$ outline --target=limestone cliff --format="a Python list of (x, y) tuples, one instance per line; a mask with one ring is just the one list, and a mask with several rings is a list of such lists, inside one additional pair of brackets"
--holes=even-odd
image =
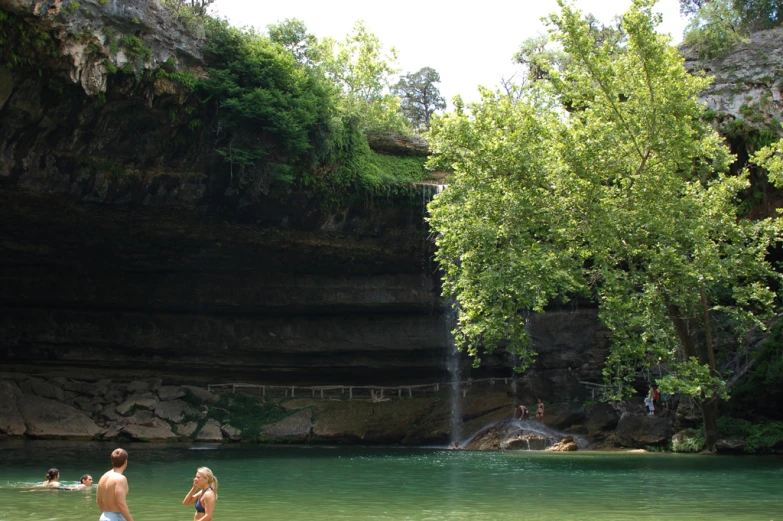
[(712, 59), (702, 59), (693, 47), (683, 46), (680, 50), (685, 59), (685, 66), (692, 74), (703, 74), (714, 78), (713, 82), (699, 97), (707, 104), (715, 129), (724, 136), (736, 158), (732, 170), (737, 172), (746, 167), (750, 169), (752, 187), (745, 196), (749, 206), (749, 216), (758, 218), (776, 215), (776, 209), (783, 206), (783, 193), (768, 184), (765, 173), (748, 163), (750, 155), (783, 136), (783, 79), (780, 72), (783, 61), (783, 26), (752, 33), (747, 42), (738, 44), (721, 57)]
[[(206, 384), (228, 381), (311, 384), (394, 384), (445, 381), (445, 357), (451, 342), (427, 229), (423, 217), (431, 187), (412, 187), (385, 198), (368, 198), (335, 207), (313, 196), (283, 188), (267, 190), (257, 198), (243, 198), (231, 183), (232, 172), (216, 153), (210, 124), (194, 125), (200, 107), (175, 81), (153, 71), (200, 71), (199, 32), (177, 24), (155, 2), (87, 0), (81, 2), (0, 0), (5, 14), (5, 34), (42, 45), (15, 46), (20, 66), (0, 67), (0, 303), (0, 355), (4, 368), (49, 375), (111, 377), (159, 376), (173, 382)], [(591, 309), (555, 312), (536, 319), (533, 332), (540, 355), (537, 369), (520, 383), (526, 393), (544, 392), (553, 398), (582, 393), (578, 380), (598, 380), (607, 342)], [(489, 357), (483, 370), (470, 372), (470, 360), (462, 358), (462, 379), (489, 375), (510, 376), (510, 361), (501, 356)], [(380, 136), (375, 141), (380, 149), (421, 155), (422, 143), (407, 144)], [(135, 38), (150, 52), (134, 55)]]

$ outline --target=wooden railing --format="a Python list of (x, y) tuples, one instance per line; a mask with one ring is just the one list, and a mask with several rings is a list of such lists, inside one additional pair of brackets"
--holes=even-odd
[(475, 385), (487, 384), (490, 386), (511, 384), (511, 378), (486, 378), (477, 380), (469, 379), (464, 381), (395, 386), (371, 386), (343, 385), (303, 386), (291, 385), (265, 385), (242, 383), (231, 383), (211, 384), (207, 386), (209, 391), (217, 393), (240, 393), (263, 397), (316, 398), (324, 400), (341, 400), (368, 399), (374, 401), (387, 401), (393, 398), (398, 398), (431, 395), (457, 385), (463, 397), (467, 395), (468, 389)]

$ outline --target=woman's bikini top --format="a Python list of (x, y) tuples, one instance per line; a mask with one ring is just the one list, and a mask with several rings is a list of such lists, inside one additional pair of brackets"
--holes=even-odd
[(208, 487), (199, 497), (195, 505), (195, 508), (198, 513), (205, 513), (205, 509), (201, 502), (201, 498), (207, 490), (211, 490), (212, 488), (213, 487)]

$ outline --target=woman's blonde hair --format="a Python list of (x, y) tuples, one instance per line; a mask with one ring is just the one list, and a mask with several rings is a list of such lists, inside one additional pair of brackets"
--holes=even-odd
[(215, 493), (216, 500), (217, 499), (218, 481), (211, 470), (207, 467), (201, 467), (197, 469), (197, 473), (201, 473), (208, 482), (208, 486), (212, 487), (212, 488)]

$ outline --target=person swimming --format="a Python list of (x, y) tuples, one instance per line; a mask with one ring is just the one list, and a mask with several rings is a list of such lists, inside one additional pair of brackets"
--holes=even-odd
[(93, 480), (92, 476), (88, 474), (84, 474), (80, 479), (80, 483), (74, 486), (70, 486), (60, 487), (60, 490), (82, 490), (92, 488), (93, 484)]
[(194, 515), (194, 521), (211, 521), (213, 518), (213, 514), (217, 497), (218, 481), (210, 469), (206, 467), (197, 468), (197, 471), (192, 487), (183, 500), (182, 504), (186, 506), (195, 504), (196, 513)]
[(59, 470), (55, 468), (50, 468), (47, 472), (45, 476), (46, 481), (38, 485), (44, 487), (60, 487), (59, 479), (60, 475), (59, 474)]

